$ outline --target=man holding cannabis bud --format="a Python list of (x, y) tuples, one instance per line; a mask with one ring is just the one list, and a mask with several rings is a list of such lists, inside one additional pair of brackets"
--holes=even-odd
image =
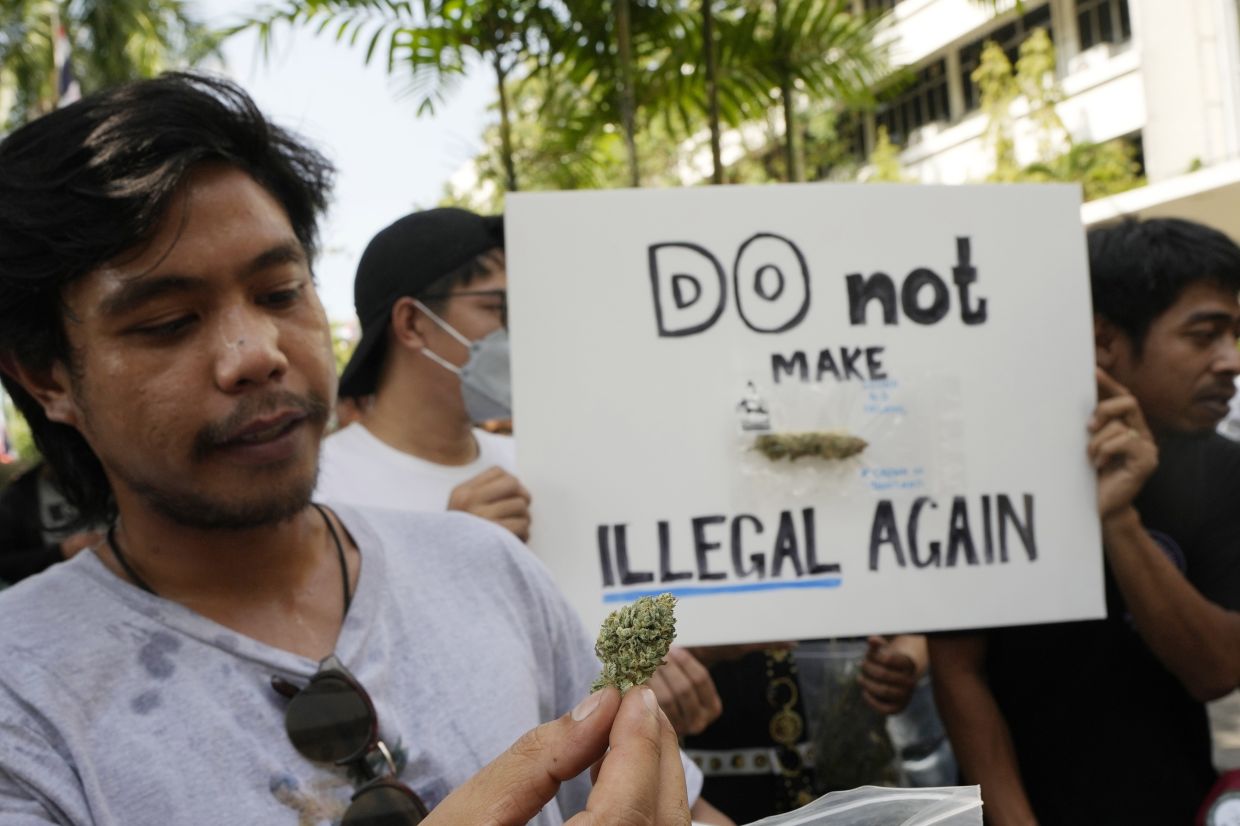
[[(597, 667), (588, 637), (540, 564), (507, 531), (452, 513), (420, 515), (312, 505), (318, 446), (336, 390), (328, 327), (311, 275), (318, 217), (325, 206), (332, 170), (320, 155), (265, 119), (235, 85), (202, 77), (171, 75), (94, 95), (15, 130), (0, 145), (0, 365), (5, 383), (81, 515), (108, 523), (106, 541), (0, 594), (0, 820), (7, 824), (381, 823), (386, 824), (688, 824), (690, 799), (673, 729), (649, 689), (587, 691)], [(702, 822), (729, 823), (699, 800), (692, 813)], [(598, 763), (593, 788), (583, 770)]]

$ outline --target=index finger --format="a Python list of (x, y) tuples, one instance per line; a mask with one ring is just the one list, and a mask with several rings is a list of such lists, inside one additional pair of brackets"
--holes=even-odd
[(484, 501), (494, 501), (499, 499), (512, 497), (520, 498), (528, 504), (529, 496), (517, 478), (500, 468), (494, 467), (476, 477), (476, 493)]
[(610, 688), (596, 692), (563, 717), (527, 732), (506, 751), (445, 798), (424, 822), (424, 826), (450, 826), (461, 823), (486, 823), (498, 826), (520, 826), (527, 823), (554, 797), (561, 783), (579, 774), (604, 752), (614, 716), (621, 702), (617, 692)]
[(1099, 399), (1100, 401), (1124, 395), (1132, 395), (1127, 388), (1112, 377), (1102, 367), (1096, 367), (1095, 370)]
[(894, 652), (881, 658), (867, 658), (861, 663), (859, 676), (863, 676), (875, 681), (904, 684), (912, 681), (916, 670), (915, 663), (906, 655)]
[(497, 466), (492, 466), (463, 482), (459, 486), (482, 486), (492, 481), (497, 478), (501, 478), (506, 472), (501, 468)]
[(869, 648), (863, 660), (862, 666), (873, 665), (900, 671), (909, 670), (915, 670), (915, 662), (909, 654), (889, 644)]

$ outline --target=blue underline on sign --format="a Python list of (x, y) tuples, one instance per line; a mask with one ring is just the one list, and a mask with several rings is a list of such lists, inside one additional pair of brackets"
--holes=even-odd
[(646, 596), (655, 597), (667, 592), (678, 598), (683, 598), (752, 592), (798, 589), (819, 589), (840, 587), (843, 578), (835, 578), (811, 580), (797, 580), (785, 582), (766, 582), (746, 584), (655, 589), (651, 590), (616, 592), (603, 594), (603, 603), (627, 602)]

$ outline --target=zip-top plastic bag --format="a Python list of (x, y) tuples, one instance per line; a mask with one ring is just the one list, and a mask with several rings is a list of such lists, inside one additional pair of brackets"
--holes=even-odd
[(859, 788), (827, 794), (795, 811), (769, 817), (756, 822), (749, 826), (982, 826), (982, 803), (979, 786), (924, 788), (893, 788), (865, 786)]

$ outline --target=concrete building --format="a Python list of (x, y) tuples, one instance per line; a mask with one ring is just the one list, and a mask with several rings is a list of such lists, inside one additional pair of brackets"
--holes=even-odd
[[(857, 7), (888, 14), (893, 63), (910, 66), (914, 79), (866, 119), (866, 143), (872, 147), (876, 126), (884, 125), (895, 142), (904, 147), (901, 158), (908, 174), (925, 183), (955, 183), (984, 180), (994, 161), (985, 139), (987, 118), (979, 112), (979, 94), (970, 77), (986, 40), (998, 42), (1014, 61), (1020, 44), (1035, 27), (1048, 29), (1058, 54), (1058, 80), (1066, 97), (1057, 110), (1075, 140), (1097, 142), (1126, 137), (1136, 146), (1149, 186), (1087, 203), (1082, 214), (1090, 225), (1125, 214), (1182, 216), (1212, 224), (1240, 239), (1240, 17), (1237, 0), (1027, 0), (1000, 4), (1001, 14), (973, 0), (854, 0)], [(1027, 122), (1016, 130), (1017, 156), (1023, 163), (1032, 160), (1037, 148)]]

